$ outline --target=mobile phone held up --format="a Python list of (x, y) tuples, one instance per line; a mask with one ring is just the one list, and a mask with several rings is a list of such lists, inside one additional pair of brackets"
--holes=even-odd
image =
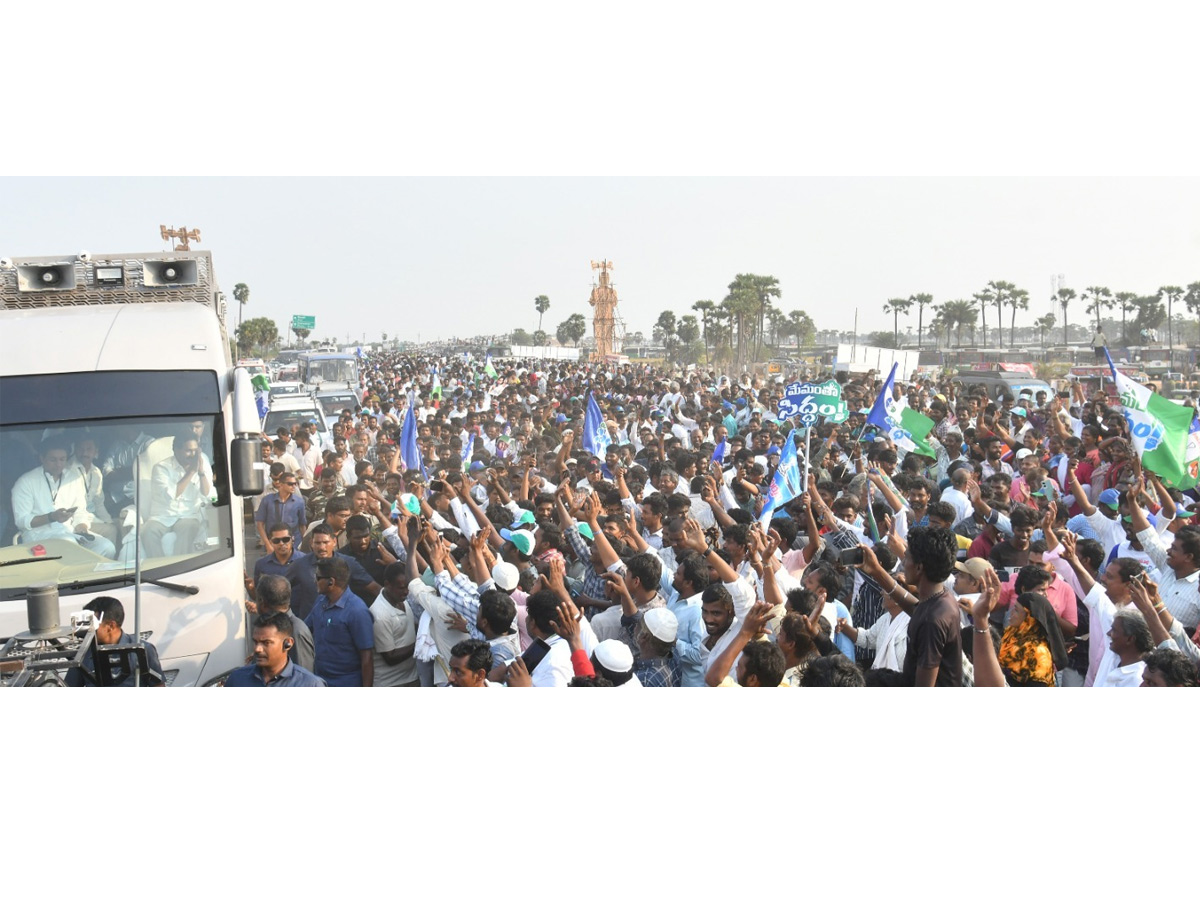
[(859, 546), (853, 548), (840, 550), (839, 561), (842, 565), (849, 567), (862, 566), (864, 559), (863, 547)]

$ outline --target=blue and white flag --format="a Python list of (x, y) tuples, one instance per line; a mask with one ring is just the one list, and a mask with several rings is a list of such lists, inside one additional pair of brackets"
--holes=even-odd
[(597, 457), (603, 457), (611, 441), (605, 422), (604, 417), (593, 395), (590, 391), (583, 431), (583, 449)]
[(363, 359), (365, 356), (363, 349), (361, 345), (356, 347), (356, 355), (359, 359)]
[(472, 459), (475, 441), (475, 432), (470, 432), (467, 442), (462, 452), (462, 461), (464, 468), (468, 467)]
[(717, 444), (711, 457), (712, 461), (716, 461), (723, 464), (728, 450), (728, 440), (723, 438), (721, 442)]
[(415, 398), (410, 397), (410, 400), (402, 427), (400, 446), (402, 466), (404, 471), (413, 470), (425, 475), (425, 469), (421, 453), (417, 443), (417, 424), (415, 414)]
[(797, 432), (793, 430), (786, 438), (779, 464), (768, 492), (767, 499), (759, 519), (764, 528), (768, 527), (776, 508), (785, 504), (801, 493), (804, 487), (801, 483), (801, 471), (799, 463), (795, 438)]

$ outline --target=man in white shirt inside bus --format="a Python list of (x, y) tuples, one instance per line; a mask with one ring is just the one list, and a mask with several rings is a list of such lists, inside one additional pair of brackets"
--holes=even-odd
[(33, 545), (47, 539), (68, 539), (109, 558), (116, 556), (113, 542), (91, 531), (92, 516), (88, 510), (85, 484), (77, 468), (68, 469), (67, 464), (70, 452), (70, 442), (66, 434), (47, 437), (41, 447), (41, 465), (18, 478), (12, 489), (13, 512), (22, 544)]
[(188, 430), (173, 438), (173, 456), (155, 465), (152, 473), (150, 515), (142, 529), (142, 543), (147, 557), (165, 556), (163, 540), (168, 533), (175, 536), (172, 555), (184, 555), (192, 553), (202, 525), (204, 512), (213, 489), (213, 475), (210, 466), (201, 452), (195, 436)]

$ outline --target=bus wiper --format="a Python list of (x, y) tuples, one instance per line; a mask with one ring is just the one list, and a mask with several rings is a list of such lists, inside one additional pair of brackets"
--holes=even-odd
[(25, 564), (43, 561), (56, 560), (62, 559), (62, 556), (41, 556), (43, 557), (24, 558), (5, 561), (0, 561), (0, 567)]
[[(127, 573), (122, 575), (99, 580), (77, 581), (60, 586), (60, 588), (70, 590), (116, 584), (122, 584), (126, 585), (135, 583), (133, 573)], [(194, 585), (182, 585), (170, 582), (142, 577), (141, 584), (152, 584), (170, 590), (193, 595), (199, 593), (199, 588)]]

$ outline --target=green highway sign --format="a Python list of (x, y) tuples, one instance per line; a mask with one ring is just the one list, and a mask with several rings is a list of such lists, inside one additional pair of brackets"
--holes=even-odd
[(293, 331), (298, 330), (306, 330), (311, 331), (315, 329), (315, 316), (294, 315), (292, 319), (291, 327)]

